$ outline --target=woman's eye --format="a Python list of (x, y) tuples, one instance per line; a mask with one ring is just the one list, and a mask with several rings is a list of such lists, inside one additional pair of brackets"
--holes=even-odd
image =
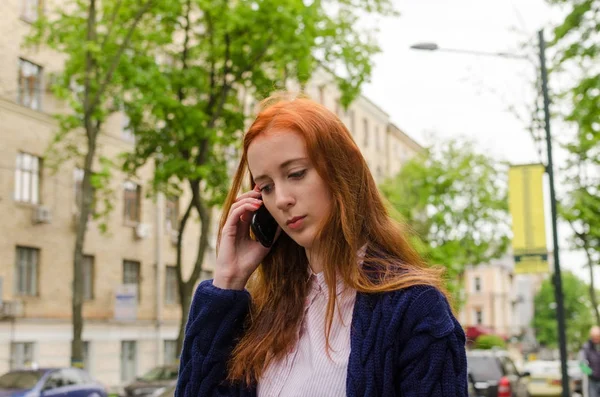
[(271, 191), (271, 187), (270, 185), (266, 185), (264, 186), (259, 189), (261, 191), (259, 192), (265, 193), (265, 194), (270, 192)]
[(303, 177), (306, 173), (306, 170), (303, 170), (289, 174), (289, 178), (299, 179)]

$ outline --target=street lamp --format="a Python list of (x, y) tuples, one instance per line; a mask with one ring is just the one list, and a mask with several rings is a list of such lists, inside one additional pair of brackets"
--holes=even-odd
[(499, 57), (511, 59), (519, 59), (524, 60), (528, 59), (527, 56), (502, 52), (493, 52), (477, 51), (460, 49), (444, 48), (439, 47), (436, 43), (430, 42), (424, 42), (422, 43), (418, 43), (409, 47), (412, 49), (418, 50), (433, 51), (437, 51), (457, 53), (475, 55), (480, 56), (484, 56)]
[[(548, 80), (545, 55), (545, 50), (546, 44), (544, 39), (543, 30), (538, 31), (540, 71), (542, 86), (542, 90), (544, 106), (544, 115), (547, 153), (548, 163), (545, 168), (549, 176), (551, 211), (551, 216), (553, 236), (553, 248), (555, 273), (553, 279), (555, 290), (556, 308), (557, 314), (562, 380), (562, 397), (569, 397), (569, 378), (568, 376), (564, 308), (561, 272), (559, 260), (558, 231), (557, 233), (557, 208), (553, 167), (552, 144), (550, 125), (550, 119), (548, 85)], [(425, 42), (413, 45), (409, 48), (418, 50), (451, 52), (482, 56), (489, 56), (506, 58), (511, 59), (528, 59), (526, 56), (500, 52), (488, 52), (445, 48), (441, 48), (435, 43)]]

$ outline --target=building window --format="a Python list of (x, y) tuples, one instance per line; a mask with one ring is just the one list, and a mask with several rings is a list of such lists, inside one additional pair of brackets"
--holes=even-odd
[(123, 111), (121, 121), (121, 138), (125, 141), (131, 143), (135, 143), (135, 135), (132, 129), (131, 130), (130, 120), (129, 116), (125, 113)]
[(375, 128), (375, 137), (376, 149), (379, 150), (380, 150), (381, 146), (380, 145), (380, 139), (379, 128), (377, 125)]
[(140, 288), (140, 262), (128, 260), (123, 260), (123, 284), (131, 284), (137, 286), (137, 293), (138, 301), (140, 301), (140, 297), (141, 293)]
[(476, 325), (482, 325), (483, 323), (483, 314), (481, 309), (475, 309), (475, 317)]
[(136, 224), (140, 222), (140, 214), (141, 192), (141, 187), (135, 183), (127, 180), (124, 184), (124, 220), (125, 224)]
[(179, 198), (176, 196), (171, 196), (167, 198), (166, 205), (166, 212), (165, 217), (166, 227), (168, 231), (174, 230), (178, 230), (179, 205)]
[(18, 96), (17, 101), (19, 104), (35, 110), (41, 110), (41, 98), (42, 76), (42, 67), (23, 59), (19, 59), (18, 91)]
[(481, 278), (479, 277), (475, 277), (474, 280), (474, 291), (477, 292), (481, 292)]
[(175, 304), (178, 302), (177, 270), (175, 266), (166, 266), (165, 287), (165, 304)]
[(11, 349), (10, 370), (21, 369), (26, 367), (30, 367), (35, 360), (34, 353), (35, 346), (34, 342), (17, 342), (11, 344)]
[(175, 364), (177, 361), (177, 351), (176, 347), (177, 345), (177, 341), (175, 340), (164, 340), (164, 365), (168, 365)]
[(23, 247), (17, 247), (16, 252), (16, 295), (36, 296), (38, 292), (37, 286), (39, 261), (39, 249)]
[(94, 272), (95, 274), (94, 258), (93, 256), (85, 255), (83, 258), (83, 296), (84, 300), (94, 300)]
[(25, 153), (18, 153), (17, 157), (15, 173), (15, 200), (20, 202), (34, 204), (39, 204), (40, 200), (41, 174), (41, 160), (39, 157)]
[(364, 118), (363, 121), (363, 144), (365, 148), (367, 148), (369, 143), (369, 130), (368, 119)]
[(134, 380), (137, 374), (137, 345), (135, 341), (121, 341), (121, 381), (125, 383)]
[(35, 22), (41, 14), (43, 10), (43, 4), (42, 0), (22, 0), (22, 18), (28, 22)]

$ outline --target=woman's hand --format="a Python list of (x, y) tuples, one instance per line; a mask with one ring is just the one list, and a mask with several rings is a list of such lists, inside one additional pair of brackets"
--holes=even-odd
[(244, 289), (249, 278), (270, 250), (257, 241), (250, 238), (249, 233), (250, 223), (253, 213), (263, 204), (260, 199), (261, 195), (259, 191), (255, 189), (239, 196), (233, 204), (230, 210), (226, 221), (221, 232), (221, 237), (217, 256), (215, 274), (213, 285), (223, 289)]

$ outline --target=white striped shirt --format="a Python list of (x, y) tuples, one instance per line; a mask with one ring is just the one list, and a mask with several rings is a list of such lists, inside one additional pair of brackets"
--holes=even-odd
[(278, 362), (271, 363), (258, 383), (257, 393), (258, 397), (346, 397), (346, 382), (348, 362), (350, 353), (350, 334), (352, 315), (356, 297), (356, 291), (350, 288), (346, 288), (342, 280), (338, 278), (336, 286), (337, 299), (329, 341), (331, 346), (328, 357), (327, 353), (325, 333), (328, 296), (328, 288), (322, 272), (312, 275), (310, 280), (311, 286), (305, 305), (305, 312), (300, 328), (298, 341), (291, 352), (282, 360)]

